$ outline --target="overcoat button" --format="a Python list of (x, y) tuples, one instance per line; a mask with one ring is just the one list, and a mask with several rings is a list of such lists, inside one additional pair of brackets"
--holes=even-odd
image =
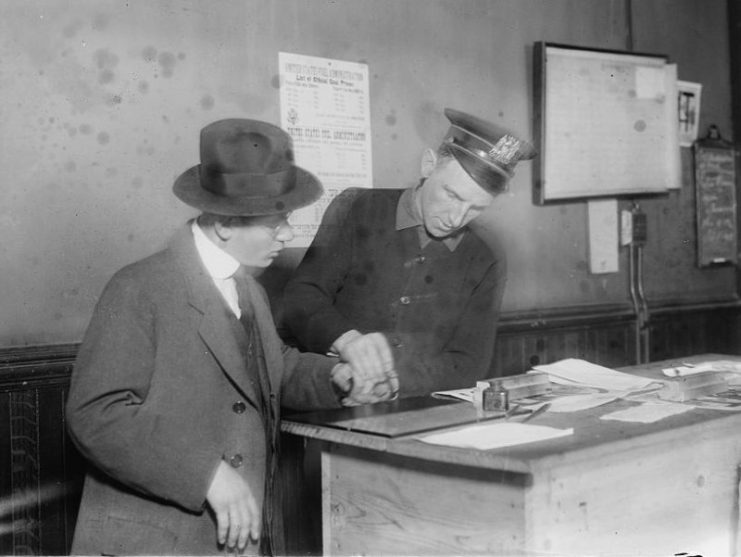
[(241, 454), (236, 454), (231, 457), (230, 456), (229, 462), (231, 466), (235, 468), (239, 468), (243, 463), (243, 458)]
[(401, 304), (406, 305), (408, 305), (410, 302), (410, 298), (407, 296), (402, 296), (400, 299)]
[(233, 404), (232, 408), (235, 413), (240, 414), (244, 413), (246, 409), (246, 404), (242, 401), (238, 401)]
[(425, 256), (419, 256), (416, 258), (416, 262), (419, 264), (421, 264), (425, 262)]

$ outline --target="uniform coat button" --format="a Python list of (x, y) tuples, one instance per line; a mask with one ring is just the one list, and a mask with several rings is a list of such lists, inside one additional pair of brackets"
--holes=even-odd
[(232, 409), (235, 413), (240, 414), (244, 413), (246, 409), (246, 404), (242, 401), (238, 401), (233, 404)]
[(410, 302), (410, 298), (407, 296), (402, 296), (400, 299), (401, 304), (406, 305), (408, 305)]
[(229, 461), (230, 465), (234, 468), (239, 468), (243, 463), (243, 459), (242, 455), (237, 453), (231, 457), (230, 457)]

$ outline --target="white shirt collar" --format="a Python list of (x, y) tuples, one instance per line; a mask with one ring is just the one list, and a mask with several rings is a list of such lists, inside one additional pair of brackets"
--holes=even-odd
[(214, 244), (205, 234), (197, 223), (195, 219), (191, 226), (195, 242), (196, 248), (205, 267), (212, 278), (224, 280), (231, 277), (236, 272), (241, 264), (233, 257)]

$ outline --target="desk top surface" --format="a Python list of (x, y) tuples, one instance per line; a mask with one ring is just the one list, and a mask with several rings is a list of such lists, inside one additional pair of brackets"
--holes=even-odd
[[(575, 434), (556, 439), (490, 450), (469, 449), (432, 445), (416, 439), (417, 433), (392, 437), (351, 430), (344, 426), (351, 417), (356, 421), (372, 414), (375, 420), (381, 419), (392, 425), (403, 414), (409, 416), (409, 407), (418, 404), (414, 401), (381, 404), (352, 410), (348, 409), (323, 412), (288, 415), (283, 419), (282, 428), (284, 432), (333, 443), (435, 461), (524, 473), (534, 473), (557, 464), (568, 464), (593, 458), (603, 458), (611, 454), (647, 446), (665, 446), (703, 436), (736, 436), (741, 426), (741, 412), (694, 408), (686, 412), (651, 423), (638, 423), (599, 419), (603, 415), (639, 404), (621, 399), (604, 405), (581, 411), (565, 413), (545, 413), (534, 418), (530, 423), (561, 428), (573, 428)], [(446, 422), (448, 417), (466, 415), (459, 410), (473, 409), (469, 403), (435, 404), (421, 403), (433, 410), (419, 410), (433, 416), (434, 427), (460, 427), (461, 422), (470, 421), (463, 418)], [(676, 359), (627, 367), (620, 370), (645, 377), (658, 379), (663, 377), (660, 369), (677, 364)], [(684, 362), (696, 362), (724, 359), (739, 360), (738, 356), (706, 354), (680, 359)]]

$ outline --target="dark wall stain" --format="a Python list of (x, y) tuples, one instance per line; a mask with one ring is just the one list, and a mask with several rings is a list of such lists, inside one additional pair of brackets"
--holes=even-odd
[(106, 84), (112, 82), (115, 78), (114, 70), (118, 64), (119, 60), (118, 56), (106, 49), (98, 49), (93, 54), (93, 58), (96, 66), (99, 70), (98, 81), (101, 84)]
[(209, 110), (213, 108), (215, 103), (214, 98), (210, 95), (207, 94), (202, 97), (200, 102), (201, 106), (204, 110)]
[(99, 144), (104, 145), (108, 144), (110, 140), (110, 135), (106, 132), (100, 132), (97, 136), (97, 140)]
[(158, 56), (158, 62), (162, 70), (163, 77), (170, 77), (173, 75), (174, 69), (176, 63), (176, 59), (175, 55), (169, 52), (161, 52)]
[(75, 20), (64, 27), (62, 31), (63, 36), (67, 38), (73, 38), (77, 33), (84, 25), (83, 20)]
[(142, 58), (147, 62), (151, 62), (155, 60), (157, 55), (157, 49), (152, 46), (146, 46), (142, 51)]
[(109, 22), (109, 16), (105, 14), (96, 14), (93, 19), (92, 28), (97, 31), (101, 31), (105, 30), (108, 26)]

